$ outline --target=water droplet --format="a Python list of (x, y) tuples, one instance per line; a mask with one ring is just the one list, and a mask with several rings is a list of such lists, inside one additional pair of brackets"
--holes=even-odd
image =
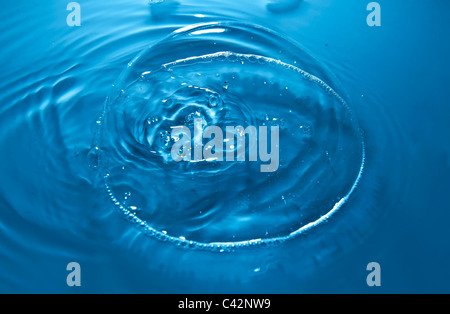
[(208, 98), (209, 102), (209, 107), (212, 108), (220, 107), (221, 103), (221, 100), (219, 95), (217, 94), (209, 94)]
[(167, 131), (162, 131), (161, 133), (160, 131), (160, 136), (162, 143), (162, 145), (167, 147), (170, 143), (172, 139), (171, 138), (171, 132)]
[(149, 118), (147, 121), (148, 125), (151, 125), (157, 123), (159, 121), (158, 117), (154, 116), (156, 117)]

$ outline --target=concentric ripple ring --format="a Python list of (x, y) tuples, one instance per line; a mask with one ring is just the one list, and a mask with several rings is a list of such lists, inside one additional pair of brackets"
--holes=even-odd
[[(262, 27), (230, 22), (219, 22), (184, 27), (142, 52), (130, 63), (114, 85), (101, 115), (90, 159), (101, 175), (107, 193), (118, 211), (147, 235), (186, 248), (220, 251), (230, 251), (243, 247), (277, 244), (296, 237), (329, 220), (347, 201), (358, 185), (364, 169), (365, 157), (364, 143), (358, 123), (346, 101), (338, 94), (339, 86), (323, 66), (296, 44)], [(280, 128), (280, 165), (276, 173), (262, 173), (258, 171), (260, 163), (238, 162), (174, 162), (169, 156), (172, 143), (171, 130), (181, 125), (193, 129), (195, 118), (202, 120), (202, 126), (263, 126)]]

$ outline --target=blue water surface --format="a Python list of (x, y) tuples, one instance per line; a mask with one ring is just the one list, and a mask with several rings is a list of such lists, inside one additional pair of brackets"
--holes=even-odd
[[(340, 0), (246, 0), (238, 1), (144, 0), (80, 1), (82, 26), (67, 26), (67, 1), (4, 0), (1, 12), (0, 139), (0, 293), (389, 293), (448, 292), (450, 252), (449, 240), (450, 113), (447, 89), (449, 80), (448, 1), (381, 0), (381, 27), (369, 27), (366, 21), (368, 1)], [(280, 126), (280, 166), (276, 173), (261, 173), (259, 163), (231, 162), (174, 163), (170, 161), (171, 128), (180, 124), (192, 128), (195, 116), (206, 125)], [(382, 272), (382, 287), (369, 287), (366, 282), (368, 263), (379, 262)], [(74, 261), (81, 265), (81, 287), (68, 287), (66, 265)]]

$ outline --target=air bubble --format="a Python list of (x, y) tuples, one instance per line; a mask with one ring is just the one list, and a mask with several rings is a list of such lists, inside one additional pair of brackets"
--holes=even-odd
[(99, 166), (99, 154), (100, 150), (99, 147), (93, 147), (88, 153), (87, 158), (89, 167), (95, 169)]

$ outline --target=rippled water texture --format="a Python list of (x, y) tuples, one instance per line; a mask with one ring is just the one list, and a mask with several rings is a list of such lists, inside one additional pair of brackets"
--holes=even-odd
[[(374, 29), (366, 25), (366, 4), (348, 0), (285, 0), (237, 1), (145, 0), (81, 1), (81, 27), (68, 27), (66, 4), (60, 1), (16, 1), (5, 1), (1, 16), (0, 132), (0, 292), (216, 292), (229, 293), (250, 292), (372, 292), (366, 285), (366, 265), (374, 260), (383, 266), (382, 292), (447, 290), (449, 251), (443, 240), (447, 238), (449, 170), (447, 87), (449, 48), (441, 43), (448, 34), (448, 20), (444, 16), (446, 3), (412, 1), (410, 6), (399, 0), (384, 2), (382, 26)], [(260, 171), (265, 162), (200, 160), (176, 162), (172, 160), (173, 129), (182, 126), (195, 133), (195, 119), (202, 122), (199, 128), (232, 126), (279, 127), (279, 164), (275, 172)], [(67, 263), (78, 262), (82, 268), (82, 286), (76, 291), (66, 286)], [(236, 144), (221, 151), (239, 154)], [(246, 154), (256, 145), (250, 141)]]
[[(244, 25), (224, 23), (213, 23), (179, 29), (171, 36), (142, 53), (131, 63), (120, 81), (116, 84), (100, 120), (101, 125), (99, 145), (94, 148), (95, 160), (99, 158), (101, 171), (105, 178), (105, 186), (113, 202), (125, 216), (143, 229), (149, 235), (190, 247), (225, 249), (242, 246), (280, 242), (296, 236), (329, 218), (349, 197), (362, 173), (364, 152), (362, 138), (358, 124), (344, 100), (320, 79), (297, 67), (297, 60), (289, 64), (279, 60), (283, 58), (282, 48), (292, 56), (306, 55), (298, 48), (269, 31)], [(170, 156), (173, 143), (170, 133), (176, 126), (188, 126), (194, 134), (194, 118), (203, 120), (203, 127), (218, 126), (223, 130), (227, 126), (280, 126), (280, 167), (274, 173), (261, 173), (259, 163), (239, 162), (174, 162)], [(269, 58), (271, 53), (276, 54), (279, 59)]]

